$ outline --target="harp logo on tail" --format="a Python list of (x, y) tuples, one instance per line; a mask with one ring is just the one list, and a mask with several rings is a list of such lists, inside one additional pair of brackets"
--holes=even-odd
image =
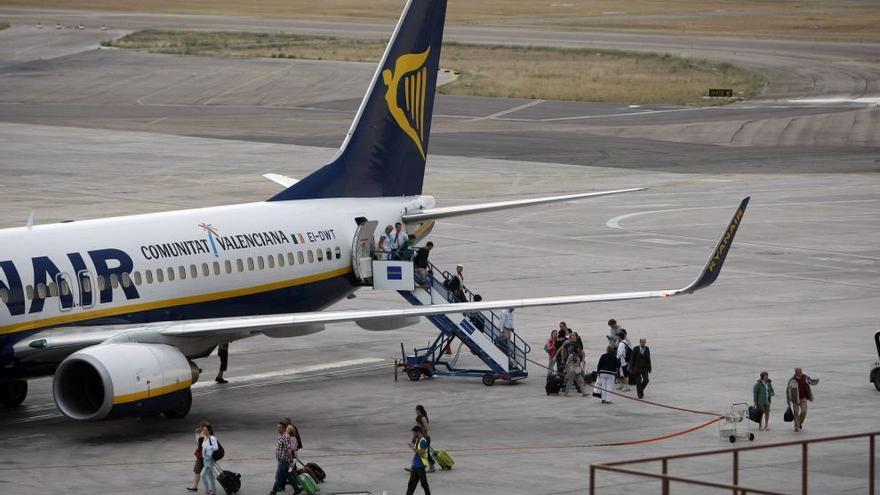
[(424, 140), (426, 87), (428, 82), (428, 72), (425, 66), (430, 50), (429, 46), (424, 52), (405, 54), (396, 59), (393, 72), (389, 69), (382, 70), (383, 83), (387, 86), (385, 99), (391, 114), (397, 124), (415, 144), (424, 160), (425, 154), (423, 144)]

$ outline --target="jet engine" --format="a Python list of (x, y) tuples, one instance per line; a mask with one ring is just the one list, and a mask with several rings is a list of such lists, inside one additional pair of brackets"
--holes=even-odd
[(157, 415), (163, 413), (170, 418), (182, 417), (189, 413), (192, 401), (191, 386), (197, 379), (199, 371), (177, 348), (165, 344), (109, 343), (86, 348), (72, 354), (59, 365), (54, 376), (53, 385), (54, 399), (59, 410), (67, 417), (78, 420), (98, 420), (117, 417)]

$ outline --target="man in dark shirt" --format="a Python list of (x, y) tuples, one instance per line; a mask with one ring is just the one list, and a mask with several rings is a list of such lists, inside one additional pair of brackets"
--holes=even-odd
[(425, 284), (427, 280), (428, 266), (428, 256), (434, 244), (430, 241), (426, 243), (425, 247), (419, 248), (413, 260), (414, 270), (418, 280), (421, 284)]
[(792, 410), (794, 417), (794, 431), (798, 431), (802, 430), (804, 421), (807, 414), (808, 402), (813, 400), (812, 390), (811, 386), (818, 384), (819, 379), (814, 379), (803, 373), (801, 368), (795, 368), (794, 374), (788, 382), (786, 389), (786, 396), (789, 406)]
[(639, 343), (639, 346), (632, 350), (630, 359), (629, 370), (631, 382), (636, 385), (638, 395), (639, 399), (644, 398), (644, 391), (649, 381), (649, 374), (652, 370), (651, 365), (651, 361), (650, 350), (646, 344), (646, 339), (642, 338)]

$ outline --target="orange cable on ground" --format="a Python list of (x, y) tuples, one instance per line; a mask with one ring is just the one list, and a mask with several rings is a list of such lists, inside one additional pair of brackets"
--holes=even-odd
[(600, 444), (590, 445), (594, 447), (625, 446), (649, 443), (663, 440), (687, 434), (709, 426), (722, 420), (724, 417), (717, 417), (701, 424), (682, 431), (672, 433), (651, 438), (639, 440), (623, 442)]

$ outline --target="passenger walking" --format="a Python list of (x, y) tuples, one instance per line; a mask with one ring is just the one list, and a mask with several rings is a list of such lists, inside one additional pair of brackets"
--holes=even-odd
[(427, 284), (428, 267), (429, 267), (428, 257), (430, 252), (434, 245), (431, 241), (428, 241), (424, 247), (419, 248), (413, 260), (414, 271), (420, 284), (425, 285)]
[(619, 381), (618, 390), (625, 391), (630, 391), (629, 380), (628, 361), (631, 354), (631, 345), (627, 338), (627, 331), (622, 328), (619, 331), (619, 341), (616, 356), (620, 364), (618, 376)]
[(550, 337), (545, 344), (544, 349), (548, 354), (549, 359), (548, 370), (548, 374), (552, 373), (553, 371), (554, 364), (556, 360), (556, 342), (559, 331), (555, 329), (551, 331)]
[(377, 261), (383, 261), (387, 260), (387, 236), (383, 235), (378, 238), (376, 250), (374, 257)]
[(202, 445), (204, 438), (202, 434), (203, 427), (208, 424), (204, 419), (197, 424), (195, 431), (195, 435), (197, 444), (194, 453), (195, 459), (193, 470), (194, 475), (193, 486), (185, 488), (191, 492), (197, 492), (202, 469), (204, 466), (202, 451)]
[(614, 382), (619, 366), (619, 362), (617, 358), (615, 348), (610, 344), (606, 349), (606, 353), (600, 357), (597, 368), (597, 380), (594, 395), (598, 392), (603, 404), (611, 404), (610, 393), (614, 386)]
[(411, 261), (415, 253), (415, 249), (414, 246), (416, 242), (416, 236), (410, 233), (404, 243), (399, 250), (400, 259), (406, 261)]
[(813, 401), (813, 396), (811, 386), (818, 384), (819, 380), (811, 377), (803, 373), (801, 368), (795, 368), (793, 377), (789, 379), (786, 387), (787, 391), (786, 395), (789, 406), (792, 410), (794, 417), (794, 431), (802, 431), (808, 407), (807, 405), (809, 401)]
[(290, 442), (290, 438), (287, 432), (287, 426), (283, 420), (278, 422), (277, 427), (278, 439), (276, 443), (275, 450), (276, 467), (275, 480), (270, 495), (274, 495), (280, 491), (284, 491), (285, 486), (288, 481), (288, 471), (289, 465), (288, 460), (291, 456)]
[(609, 331), (607, 337), (609, 344), (617, 348), (618, 344), (619, 335), (620, 327), (615, 319), (611, 319), (608, 321)]
[(640, 399), (644, 398), (644, 392), (649, 382), (649, 375), (652, 371), (650, 350), (646, 343), (646, 338), (641, 338), (639, 342), (639, 346), (631, 351), (630, 358), (629, 368), (631, 383), (636, 385), (637, 393)]
[(298, 457), (297, 453), (300, 447), (298, 439), (299, 436), (297, 428), (293, 424), (289, 424), (285, 429), (285, 433), (288, 437), (289, 447), (287, 478), (285, 484), (289, 484), (293, 487), (295, 495), (301, 492), (301, 488), (297, 479), (296, 460)]
[(759, 378), (753, 388), (754, 405), (762, 411), (762, 421), (759, 422), (759, 430), (769, 430), (769, 417), (771, 400), (774, 395), (772, 384), (767, 371), (762, 371)]
[(585, 389), (585, 385), (583, 377), (584, 372), (583, 365), (583, 352), (582, 345), (575, 340), (568, 352), (568, 357), (566, 361), (566, 368), (567, 376), (563, 395), (568, 396), (570, 386), (573, 382), (582, 396), (587, 396)]
[(429, 468), (428, 467), (428, 472), (435, 472), (435, 461), (431, 453), (431, 449), (430, 422), (425, 408), (421, 405), (417, 405), (416, 408), (417, 414), (416, 421), (419, 425), (427, 442), (427, 456)]
[(213, 473), (215, 464), (214, 455), (219, 449), (219, 442), (215, 436), (211, 425), (206, 423), (202, 427), (202, 450), (203, 466), (201, 472), (201, 478), (206, 491), (206, 495), (218, 495), (215, 478)]
[(228, 357), (229, 343), (225, 342), (220, 344), (217, 349), (218, 356), (220, 360), (220, 365), (219, 369), (215, 382), (219, 384), (225, 384), (229, 382), (224, 379), (224, 373), (227, 369), (228, 365)]
[(513, 314), (514, 308), (509, 308), (502, 311), (500, 315), (500, 324), (502, 331), (502, 337), (508, 340), (512, 339), (512, 334), (514, 330), (513, 318)]
[(394, 260), (400, 260), (400, 251), (405, 245), (407, 237), (406, 233), (402, 232), (402, 224), (398, 222), (395, 227), (389, 238), (389, 251), (391, 251), (391, 255), (389, 259)]
[(563, 373), (565, 363), (564, 346), (567, 339), (567, 328), (564, 327), (564, 322), (560, 322), (560, 329), (557, 334), (555, 342), (555, 357), (557, 370), (560, 374)]
[(420, 483), (423, 490), (426, 495), (430, 495), (430, 489), (428, 485), (426, 473), (426, 467), (429, 463), (428, 458), (428, 444), (427, 439), (423, 436), (421, 426), (417, 425), (412, 427), (412, 439), (408, 446), (414, 453), (409, 471), (410, 475), (406, 495), (413, 495), (416, 487)]

